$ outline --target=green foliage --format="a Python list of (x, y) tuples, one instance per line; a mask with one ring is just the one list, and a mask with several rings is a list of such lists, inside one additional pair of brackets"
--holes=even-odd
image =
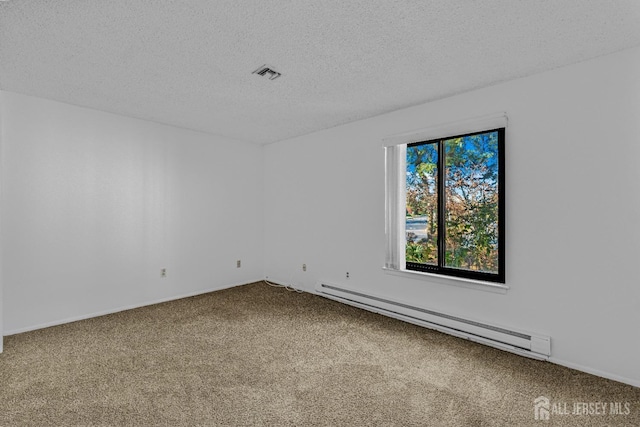
[(421, 243), (411, 242), (407, 242), (406, 251), (406, 261), (421, 263), (432, 264), (437, 264), (437, 245), (432, 242), (425, 242)]

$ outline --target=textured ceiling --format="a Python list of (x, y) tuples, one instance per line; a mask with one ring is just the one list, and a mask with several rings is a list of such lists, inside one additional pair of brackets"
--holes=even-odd
[[(0, 3), (0, 89), (22, 93), (259, 143), (267, 143), (307, 133), (617, 51), (640, 44), (640, 0), (481, 0), (392, 0), (190, 0), (131, 1), (127, 0), (11, 0)], [(283, 74), (277, 81), (255, 75), (251, 72), (266, 62)]]

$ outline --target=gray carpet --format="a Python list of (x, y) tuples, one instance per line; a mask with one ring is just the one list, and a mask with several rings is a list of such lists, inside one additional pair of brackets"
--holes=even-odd
[[(0, 426), (128, 425), (137, 426), (243, 425), (456, 426), (617, 425), (640, 426), (640, 389), (547, 363), (535, 361), (371, 313), (308, 294), (299, 294), (259, 283), (17, 335), (5, 337), (5, 353), (0, 356)], [(539, 396), (551, 398), (551, 404), (565, 403), (569, 412), (577, 402), (619, 402), (623, 413), (628, 403), (628, 415), (551, 415), (547, 422), (534, 420), (534, 399)]]

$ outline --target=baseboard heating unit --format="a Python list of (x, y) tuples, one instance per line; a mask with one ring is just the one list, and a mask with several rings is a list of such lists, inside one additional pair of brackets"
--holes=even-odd
[(401, 302), (368, 294), (325, 282), (318, 282), (315, 288), (316, 294), (340, 302), (421, 326), (466, 339), (539, 360), (548, 360), (550, 355), (551, 343), (550, 337), (526, 332), (513, 330), (424, 308), (417, 307)]

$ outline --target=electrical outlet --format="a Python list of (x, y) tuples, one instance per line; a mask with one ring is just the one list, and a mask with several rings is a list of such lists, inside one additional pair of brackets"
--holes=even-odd
[(346, 279), (349, 279), (350, 277), (350, 273), (348, 272), (346, 272)]
[(237, 260), (236, 266), (238, 267), (236, 268), (241, 268), (241, 260)]
[(302, 267), (302, 271), (306, 272), (307, 271), (307, 267), (306, 264), (303, 264)]
[(162, 278), (166, 278), (167, 274), (166, 268), (162, 268), (160, 273), (161, 277)]

